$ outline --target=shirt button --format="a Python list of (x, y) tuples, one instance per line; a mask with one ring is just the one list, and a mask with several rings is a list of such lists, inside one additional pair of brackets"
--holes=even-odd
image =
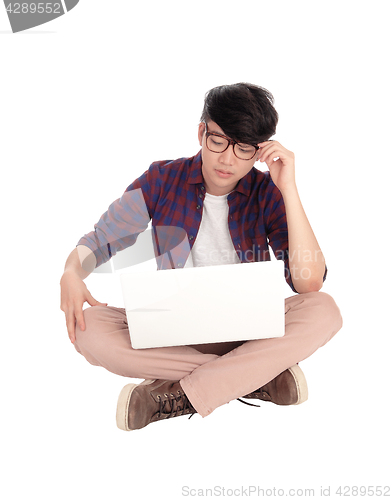
[(203, 199), (203, 195), (201, 194), (197, 195), (199, 196), (199, 198)]
[(203, 187), (202, 185), (201, 190), (203, 190), (204, 192), (205, 188), (204, 185)]
[(241, 248), (241, 245), (240, 244), (236, 245), (239, 247), (237, 248)]
[(200, 209), (201, 207), (202, 206), (198, 205), (197, 204), (196, 209)]
[(182, 263), (178, 263), (177, 266), (177, 267), (181, 267), (184, 265)]
[(189, 239), (191, 240), (195, 237), (193, 235), (189, 235)]

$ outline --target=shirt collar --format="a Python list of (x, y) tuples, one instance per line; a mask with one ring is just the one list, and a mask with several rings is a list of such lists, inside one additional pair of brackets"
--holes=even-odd
[(191, 160), (190, 166), (188, 170), (188, 173), (187, 182), (191, 184), (199, 184), (203, 183), (202, 168), (201, 151), (200, 149), (199, 153), (189, 160)]
[[(187, 182), (190, 184), (202, 184), (204, 181), (202, 174), (202, 168), (201, 149), (198, 154), (191, 159), (191, 163), (188, 172)], [(234, 190), (239, 192), (247, 196), (250, 195), (252, 180), (254, 176), (254, 167), (242, 178), (241, 178)]]

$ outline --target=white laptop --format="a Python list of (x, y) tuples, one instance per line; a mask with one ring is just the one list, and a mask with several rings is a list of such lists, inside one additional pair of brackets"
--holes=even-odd
[(280, 337), (284, 335), (284, 289), (285, 285), (283, 260), (261, 262), (186, 268), (170, 270), (150, 270), (142, 272), (128, 272), (120, 275), (122, 290), (132, 345), (135, 349), (232, 341), (244, 341), (254, 339)]

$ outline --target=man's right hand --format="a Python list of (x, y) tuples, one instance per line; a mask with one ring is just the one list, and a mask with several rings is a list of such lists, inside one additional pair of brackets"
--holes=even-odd
[(95, 305), (107, 306), (107, 303), (102, 303), (93, 298), (82, 279), (76, 273), (71, 270), (64, 271), (64, 273), (60, 281), (61, 291), (61, 309), (65, 314), (68, 333), (71, 342), (74, 343), (76, 339), (75, 330), (76, 324), (78, 324), (81, 330), (85, 330), (85, 324), (83, 310), (83, 305), (85, 301), (91, 306), (97, 306)]

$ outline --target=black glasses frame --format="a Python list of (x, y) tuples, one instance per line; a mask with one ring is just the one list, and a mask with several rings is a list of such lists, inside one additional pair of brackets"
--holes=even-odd
[[(255, 148), (255, 151), (251, 158), (243, 159), (245, 158), (240, 158), (235, 152), (235, 151), (234, 147), (237, 143), (238, 145), (242, 143), (232, 140), (226, 136), (219, 134), (211, 132), (208, 132), (208, 127), (206, 122), (204, 122), (206, 129), (206, 146), (211, 152), (218, 153), (216, 154), (222, 153), (227, 150), (230, 145), (234, 146), (233, 147), (233, 152), (236, 157), (241, 160), (247, 161), (253, 159), (260, 147), (256, 145), (250, 144), (249, 145)], [(209, 148), (208, 145), (207, 140), (209, 136), (214, 136), (222, 138), (228, 141), (228, 143), (227, 147), (223, 150), (219, 152), (214, 151)]]

